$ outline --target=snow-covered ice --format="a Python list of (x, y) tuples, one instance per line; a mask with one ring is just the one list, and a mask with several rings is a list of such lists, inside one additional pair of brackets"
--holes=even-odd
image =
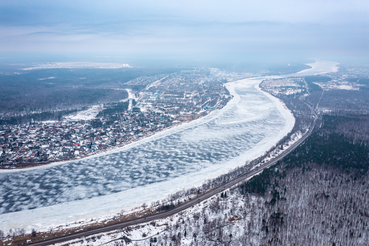
[(328, 61), (320, 60), (313, 63), (309, 63), (305, 65), (307, 65), (311, 67), (311, 68), (300, 71), (295, 74), (298, 76), (302, 76), (315, 75), (320, 74), (337, 72), (338, 70), (338, 66), (337, 66), (339, 63), (332, 61)]
[(2, 227), (37, 227), (38, 223), (58, 224), (88, 217), (94, 217), (109, 212), (117, 212), (123, 208), (127, 208), (164, 197), (168, 194), (200, 184), (207, 179), (214, 178), (262, 154), (291, 130), (294, 124), (294, 119), (290, 112), (285, 110), (278, 100), (261, 91), (258, 87), (260, 79), (248, 79), (228, 84), (235, 97), (226, 107), (203, 118), (127, 146), (107, 154), (51, 166), (47, 166), (14, 172), (1, 172), (0, 179), (2, 184), (0, 188), (0, 222)]
[(223, 109), (214, 112), (203, 118), (160, 133), (110, 152), (82, 159), (22, 170), (0, 171), (0, 229), (6, 231), (12, 228), (23, 228), (29, 231), (33, 228), (43, 228), (72, 222), (77, 220), (102, 216), (117, 213), (122, 210), (134, 207), (143, 203), (158, 200), (183, 189), (199, 185), (208, 179), (214, 178), (261, 155), (273, 146), (294, 127), (294, 117), (278, 99), (260, 90), (258, 85), (264, 78), (254, 78), (228, 83), (227, 86), (234, 97)]

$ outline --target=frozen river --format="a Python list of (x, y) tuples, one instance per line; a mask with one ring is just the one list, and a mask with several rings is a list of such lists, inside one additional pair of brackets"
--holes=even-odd
[(10, 228), (20, 227), (27, 229), (61, 224), (85, 218), (94, 217), (117, 212), (123, 208), (129, 208), (143, 203), (160, 199), (171, 193), (200, 184), (207, 179), (214, 178), (261, 155), (275, 144), (293, 128), (294, 119), (291, 113), (283, 107), (279, 100), (261, 91), (258, 86), (263, 78), (257, 78), (232, 82), (227, 85), (234, 97), (226, 107), (203, 118), (163, 132), (111, 152), (76, 161), (72, 161), (24, 170), (8, 171), (0, 171), (0, 229), (6, 230)]

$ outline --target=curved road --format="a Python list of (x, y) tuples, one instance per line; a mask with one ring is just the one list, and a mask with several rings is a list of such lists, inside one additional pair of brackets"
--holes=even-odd
[(129, 226), (133, 226), (138, 224), (145, 223), (155, 220), (161, 219), (175, 214), (193, 206), (217, 194), (222, 192), (227, 189), (257, 174), (265, 169), (270, 167), (275, 164), (289, 154), (307, 138), (311, 135), (316, 125), (317, 115), (312, 107), (306, 103), (314, 117), (314, 119), (307, 133), (298, 140), (282, 153), (278, 156), (254, 169), (247, 172), (237, 177), (218, 187), (212, 189), (198, 196), (197, 198), (184, 203), (170, 210), (152, 215), (144, 217), (99, 228), (92, 229), (87, 231), (78, 232), (68, 235), (43, 241), (43, 242), (34, 243), (29, 245), (41, 246), (53, 244), (71, 240), (83, 237), (87, 237), (95, 234), (114, 230), (123, 228)]

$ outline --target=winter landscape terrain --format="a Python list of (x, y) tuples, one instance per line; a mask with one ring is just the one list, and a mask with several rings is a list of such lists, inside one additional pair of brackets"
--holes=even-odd
[(0, 1), (0, 246), (90, 245), (99, 246), (177, 246), (302, 245), (355, 246), (368, 245), (369, 239), (369, 45), (369, 1), (296, 1), (292, 0), (230, 1), (206, 0), (202, 1), (142, 0), (134, 1), (64, 0)]
[[(115, 212), (147, 202), (154, 201), (185, 188), (199, 185), (204, 181), (217, 176), (262, 154), (272, 146), (292, 129), (294, 122), (292, 115), (282, 107), (276, 99), (271, 99), (256, 87), (260, 80), (239, 81), (230, 85), (235, 97), (224, 109), (215, 112), (204, 118), (167, 131), (110, 153), (80, 160), (23, 170), (2, 171), (1, 176), (3, 184), (8, 184), (1, 187), (3, 196), (1, 205), (3, 225), (15, 226), (14, 216), (19, 214), (22, 218), (22, 223), (27, 226), (28, 230), (38, 224), (43, 224), (41, 217), (47, 219), (44, 223), (60, 223), (63, 217), (67, 222), (111, 212)], [(55, 218), (51, 216), (50, 211), (57, 211)], [(95, 208), (86, 209), (86, 204), (91, 204)], [(71, 213), (71, 207), (75, 213)], [(31, 221), (26, 220), (27, 216)], [(44, 213), (49, 215), (44, 217)]]
[[(317, 110), (323, 114), (315, 132), (299, 147), (275, 166), (266, 170), (253, 178), (187, 210), (168, 218), (74, 240), (59, 245), (87, 245), (305, 245), (366, 245), (368, 238), (368, 201), (367, 197), (368, 167), (368, 118), (366, 114), (340, 107), (327, 105), (330, 96), (323, 98), (326, 93), (335, 93), (339, 96), (342, 89), (332, 89), (328, 91), (313, 91), (315, 85), (311, 84), (303, 89), (311, 92), (305, 95), (306, 99), (313, 103)], [(347, 81), (362, 81), (362, 77), (368, 75), (369, 70), (354, 69), (348, 77), (346, 66), (342, 66), (342, 71), (327, 75), (340, 83)], [(283, 80), (277, 78), (276, 83), (284, 82), (278, 87), (271, 87), (271, 81), (261, 86), (265, 89), (271, 90), (286, 101), (290, 94), (285, 88), (291, 87), (291, 81), (298, 81), (299, 77)], [(352, 91), (351, 98), (360, 92)], [(302, 95), (298, 88), (294, 94)], [(313, 94), (319, 92), (318, 101)], [(316, 77), (314, 81), (320, 81), (322, 77)], [(367, 103), (361, 109), (365, 106), (367, 113), (369, 108)], [(342, 73), (343, 80), (339, 79)], [(319, 102), (324, 105), (319, 107)]]
[[(234, 97), (226, 107), (203, 118), (158, 134), (109, 153), (91, 157), (78, 161), (71, 161), (23, 170), (5, 170), (1, 172), (2, 185), (1, 190), (2, 197), (1, 204), (2, 213), (0, 217), (2, 230), (7, 231), (12, 228), (39, 229), (71, 222), (82, 219), (118, 213), (123, 209), (128, 209), (149, 202), (159, 200), (169, 194), (199, 185), (208, 179), (214, 178), (263, 154), (288, 133), (294, 125), (294, 119), (291, 113), (285, 109), (279, 100), (261, 91), (258, 85), (264, 78), (255, 78), (229, 83), (227, 86)], [(322, 73), (326, 70), (330, 72), (335, 69), (337, 63), (325, 62), (317, 62), (318, 66), (311, 69), (310, 74)], [(306, 76), (310, 72), (305, 70)]]

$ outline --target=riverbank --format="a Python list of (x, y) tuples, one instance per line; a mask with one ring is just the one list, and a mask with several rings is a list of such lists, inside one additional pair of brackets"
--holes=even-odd
[[(123, 209), (126, 211), (141, 205), (142, 203), (160, 200), (164, 198), (168, 195), (184, 189), (200, 185), (206, 180), (214, 178), (244, 164), (246, 160), (251, 160), (263, 154), (288, 133), (293, 127), (294, 119), (289, 111), (285, 109), (278, 99), (274, 99), (269, 97), (257, 87), (262, 80), (257, 80), (249, 79), (230, 83), (227, 85), (234, 97), (223, 109), (212, 113), (198, 120), (161, 132), (150, 137), (113, 151), (111, 152), (123, 151), (146, 142), (157, 140), (166, 136), (183, 131), (192, 127), (200, 126), (216, 120), (219, 125), (226, 126), (224, 129), (225, 134), (230, 134), (235, 129), (233, 125), (242, 124), (248, 124), (259, 121), (257, 111), (262, 112), (269, 109), (268, 107), (274, 106), (278, 112), (285, 112), (283, 115), (287, 123), (279, 133), (271, 135), (256, 143), (249, 151), (227, 161), (217, 165), (209, 165), (205, 168), (195, 173), (191, 173), (162, 182), (158, 182), (108, 195), (96, 197), (85, 200), (81, 200), (28, 210), (0, 215), (0, 225), (6, 225), (6, 229), (28, 225), (26, 229), (28, 231), (37, 228), (39, 231), (41, 228), (71, 223), (75, 221), (88, 221), (92, 218), (99, 220), (98, 218), (105, 218), (118, 213)], [(241, 97), (236, 91), (240, 89), (245, 90), (251, 90), (258, 94), (256, 96), (263, 95), (272, 103), (266, 106), (261, 105), (259, 109), (244, 112), (242, 107), (249, 104), (260, 104), (251, 100), (241, 103)], [(209, 133), (206, 135), (201, 136), (205, 131), (198, 130), (194, 132), (192, 139), (202, 137), (197, 142), (210, 138), (219, 138), (219, 132)], [(240, 111), (236, 117), (233, 114), (235, 110)], [(47, 168), (51, 165), (43, 167), (36, 167), (36, 169)]]
[(147, 132), (146, 131), (145, 135), (114, 146), (110, 146), (105, 149), (94, 152), (90, 152), (85, 155), (72, 158), (66, 160), (56, 161), (37, 162), (29, 163), (19, 163), (14, 165), (10, 168), (6, 166), (1, 166), (0, 172), (7, 172), (38, 169), (36, 168), (41, 167), (57, 165), (60, 165), (71, 162), (76, 161), (87, 159), (110, 154), (115, 152), (113, 151), (120, 151), (124, 147), (155, 135), (180, 126), (182, 125), (201, 118), (207, 115), (212, 112), (207, 111), (202, 112), (202, 113), (197, 115), (193, 115), (192, 120), (188, 120), (177, 123), (169, 127), (155, 131)]
[[(254, 159), (262, 155), (287, 134), (293, 127), (292, 121), (288, 121), (292, 116), (279, 100), (261, 91), (258, 85), (264, 78), (255, 78), (242, 80), (228, 84), (230, 91), (235, 94), (233, 99), (221, 110), (212, 113), (205, 117), (176, 128), (167, 131), (151, 138), (134, 143), (129, 148), (123, 146), (122, 150), (128, 151), (136, 147), (144, 146), (145, 151), (149, 146), (156, 146), (153, 153), (161, 151), (168, 156), (168, 151), (180, 152), (179, 158), (188, 158), (192, 156), (193, 152), (188, 153), (176, 142), (172, 146), (168, 146), (171, 140), (185, 141), (183, 147), (192, 145), (199, 150), (200, 155), (205, 149), (209, 155), (215, 155), (223, 151), (231, 155), (222, 161), (211, 161), (205, 158), (201, 159), (190, 166), (190, 162), (185, 164), (191, 168), (181, 172), (173, 173), (168, 179), (134, 187), (120, 192), (91, 198), (66, 202), (50, 206), (38, 207), (34, 209), (8, 213), (0, 215), (0, 226), (6, 230), (13, 228), (24, 228), (28, 231), (34, 228), (38, 229), (47, 228), (79, 221), (87, 224), (93, 217), (96, 222), (102, 218), (112, 217), (123, 210), (128, 211), (144, 203), (163, 199), (169, 194), (175, 193), (181, 190), (201, 185), (204, 181), (214, 178), (244, 164), (248, 160)], [(89, 172), (94, 171), (95, 175), (103, 175), (105, 171), (100, 169), (95, 171), (89, 168)], [(167, 164), (176, 160), (170, 156), (164, 160)], [(162, 145), (155, 144), (145, 145), (154, 142), (154, 140), (162, 140)], [(72, 172), (79, 173), (78, 166), (73, 165)], [(244, 143), (249, 143), (249, 148), (239, 149)], [(140, 162), (134, 163), (137, 170), (145, 170), (138, 166)], [(62, 177), (73, 185), (72, 179), (67, 177)], [(130, 171), (122, 165), (120, 170)], [(182, 167), (179, 162), (174, 168)], [(164, 141), (168, 135), (173, 137)], [(161, 167), (164, 163), (159, 163), (157, 167)], [(51, 169), (53, 173), (61, 171)], [(140, 155), (140, 158), (145, 160), (145, 156)], [(76, 193), (74, 189), (67, 192)], [(244, 142), (239, 142), (241, 137)], [(34, 175), (40, 175), (32, 171)]]

